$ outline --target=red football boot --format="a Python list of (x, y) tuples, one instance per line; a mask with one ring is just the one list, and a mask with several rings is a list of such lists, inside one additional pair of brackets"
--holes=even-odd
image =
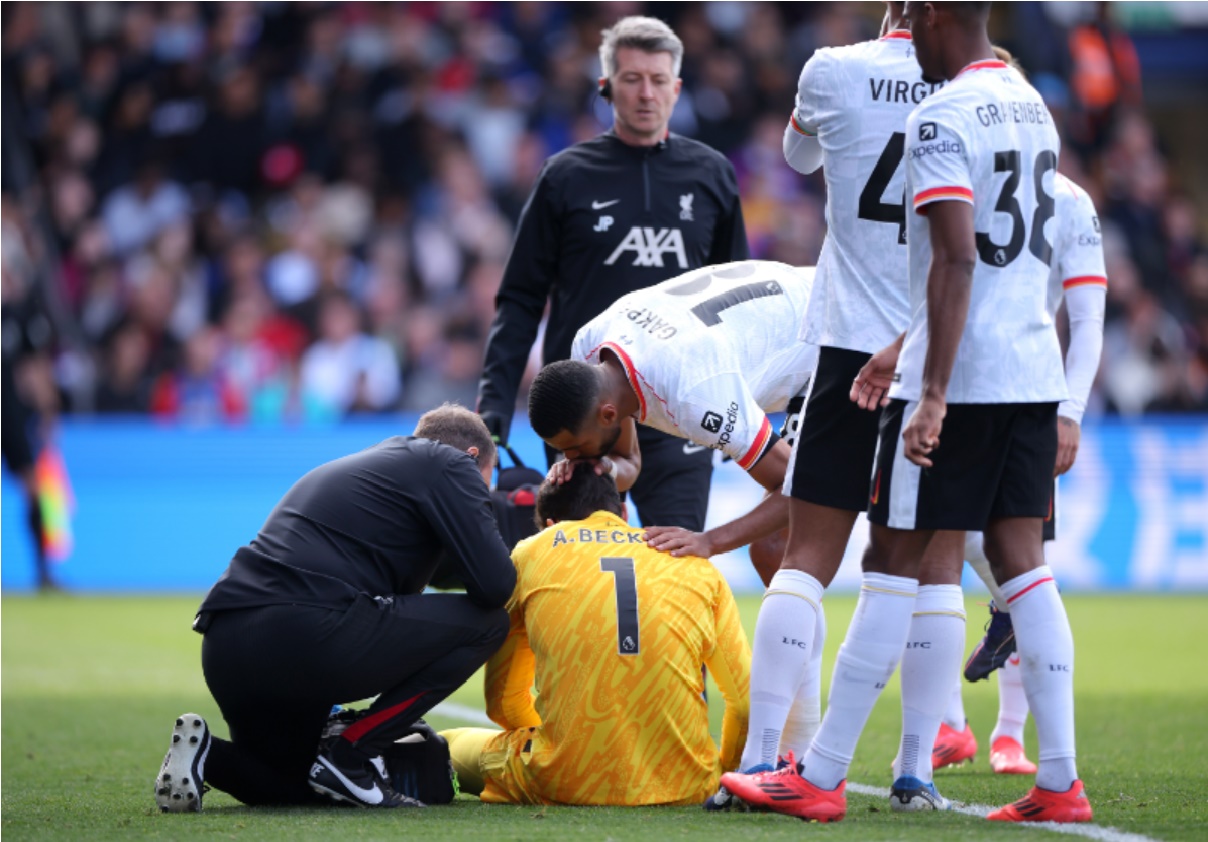
[(1064, 823), (1089, 822), (1094, 817), (1081, 780), (1075, 780), (1067, 792), (1054, 792), (1034, 786), (1027, 796), (990, 813), (986, 819), (993, 821), (1029, 822), (1055, 822)]
[(977, 753), (978, 745), (975, 737), (970, 727), (966, 721), (964, 731), (958, 731), (944, 723), (941, 724), (932, 752), (932, 770), (937, 770), (946, 766), (957, 765), (973, 759)]

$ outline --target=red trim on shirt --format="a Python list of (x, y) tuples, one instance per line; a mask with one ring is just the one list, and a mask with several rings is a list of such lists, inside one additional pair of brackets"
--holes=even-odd
[(742, 470), (748, 470), (758, 461), (771, 438), (771, 423), (765, 415), (763, 422), (752, 446), (737, 463)]
[(1106, 277), (1100, 276), (1079, 276), (1063, 280), (1063, 288), (1068, 289), (1079, 286), (1088, 285), (1100, 285), (1106, 287), (1107, 283)]
[(879, 38), (880, 41), (901, 39), (908, 40), (912, 40), (911, 31), (899, 29), (898, 30), (894, 30)]
[(986, 69), (1005, 69), (1008, 65), (1001, 60), (993, 59), (988, 59), (971, 63), (961, 70), (955, 78), (959, 78), (963, 73)]
[(1009, 597), (1007, 601), (1009, 605), (1014, 602), (1033, 589), (1043, 584), (1054, 581), (1053, 577), (1049, 576), (1041, 579), (1028, 586), (1018, 593), (1011, 597)]
[(647, 414), (647, 407), (640, 383), (641, 377), (628, 354), (615, 343), (606, 340), (600, 347), (605, 347), (615, 353), (625, 369), (626, 375), (639, 400), (639, 421), (644, 421)]
[(958, 186), (942, 186), (924, 190), (916, 195), (913, 202), (916, 212), (921, 206), (934, 201), (945, 200), (959, 200), (973, 203), (973, 194), (970, 189)]
[(816, 137), (815, 133), (811, 133), (799, 124), (795, 117), (795, 114), (790, 114), (790, 123), (793, 129), (800, 134), (809, 137)]

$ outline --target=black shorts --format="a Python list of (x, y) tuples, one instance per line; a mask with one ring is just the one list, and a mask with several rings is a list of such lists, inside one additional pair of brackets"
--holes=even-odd
[(783, 440), (792, 448), (800, 432), (801, 425), (805, 403), (805, 395), (800, 395), (791, 399), (787, 406), (784, 420), (779, 433), (779, 438)]
[(1056, 403), (1010, 404), (948, 404), (938, 447), (931, 455), (933, 467), (924, 469), (906, 459), (901, 430), (918, 404), (894, 399), (883, 409), (869, 508), (870, 522), (898, 529), (927, 529), (984, 531), (989, 521), (1007, 517), (1047, 518), (1052, 513), (1053, 475), (1057, 451)]
[(1057, 506), (1057, 492), (1056, 479), (1054, 478), (1050, 492), (1050, 503), (1048, 512), (1043, 523), (1043, 541), (1047, 542), (1055, 540), (1056, 536)]
[(815, 377), (808, 393), (797, 440), (794, 444), (784, 487), (785, 494), (803, 502), (857, 512), (865, 511), (868, 503), (873, 461), (876, 450), (880, 410), (870, 411), (861, 409), (849, 396), (852, 382), (872, 354), (839, 348), (821, 347)]

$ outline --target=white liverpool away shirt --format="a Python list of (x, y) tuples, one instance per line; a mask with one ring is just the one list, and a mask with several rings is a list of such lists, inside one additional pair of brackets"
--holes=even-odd
[(909, 33), (898, 29), (875, 41), (818, 50), (805, 65), (800, 77), (796, 105), (791, 121), (793, 129), (804, 135), (816, 135), (820, 145), (827, 191), (826, 219), (828, 228), (817, 266), (814, 292), (801, 337), (815, 344), (873, 353), (893, 342), (909, 323), (904, 153), (906, 122), (912, 110), (943, 83), (924, 83)]
[(1055, 202), (1055, 176), (1060, 143), (1052, 118), (1038, 93), (1019, 74), (997, 59), (974, 62), (914, 110), (906, 126), (907, 192), (913, 209), (908, 218), (911, 318), (890, 397), (918, 401), (929, 334), (926, 299), (932, 251), (926, 214), (931, 203), (957, 200), (973, 204), (977, 256), (973, 273), (968, 316), (948, 387), (949, 403), (1021, 403), (1063, 401), (1067, 395), (1060, 345), (1047, 304), (1052, 261)]
[(756, 463), (773, 440), (767, 413), (785, 410), (790, 399), (805, 392), (817, 358), (817, 347), (800, 341), (797, 335), (810, 295), (815, 270), (766, 261), (744, 261), (699, 269), (624, 296), (577, 332), (570, 358), (598, 364), (601, 351), (608, 348), (620, 359), (640, 402), (638, 422), (726, 453), (747, 471)]

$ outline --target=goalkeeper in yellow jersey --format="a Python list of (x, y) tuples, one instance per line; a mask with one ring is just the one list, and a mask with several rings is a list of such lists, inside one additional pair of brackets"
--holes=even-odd
[[(642, 529), (628, 526), (613, 478), (580, 466), (563, 485), (542, 484), (535, 509), (544, 531), (518, 544), (512, 555), (519, 579), (509, 606), (512, 627), (504, 645), (486, 666), (487, 713), (504, 731), (468, 727), (444, 732), (463, 791), (496, 803), (609, 805), (697, 804), (716, 791), (721, 773), (736, 768), (747, 731), (750, 652), (733, 597), (722, 575), (706, 560), (695, 557), (674, 558), (646, 546)], [(701, 665), (707, 664), (726, 701), (720, 751), (710, 736)]]

